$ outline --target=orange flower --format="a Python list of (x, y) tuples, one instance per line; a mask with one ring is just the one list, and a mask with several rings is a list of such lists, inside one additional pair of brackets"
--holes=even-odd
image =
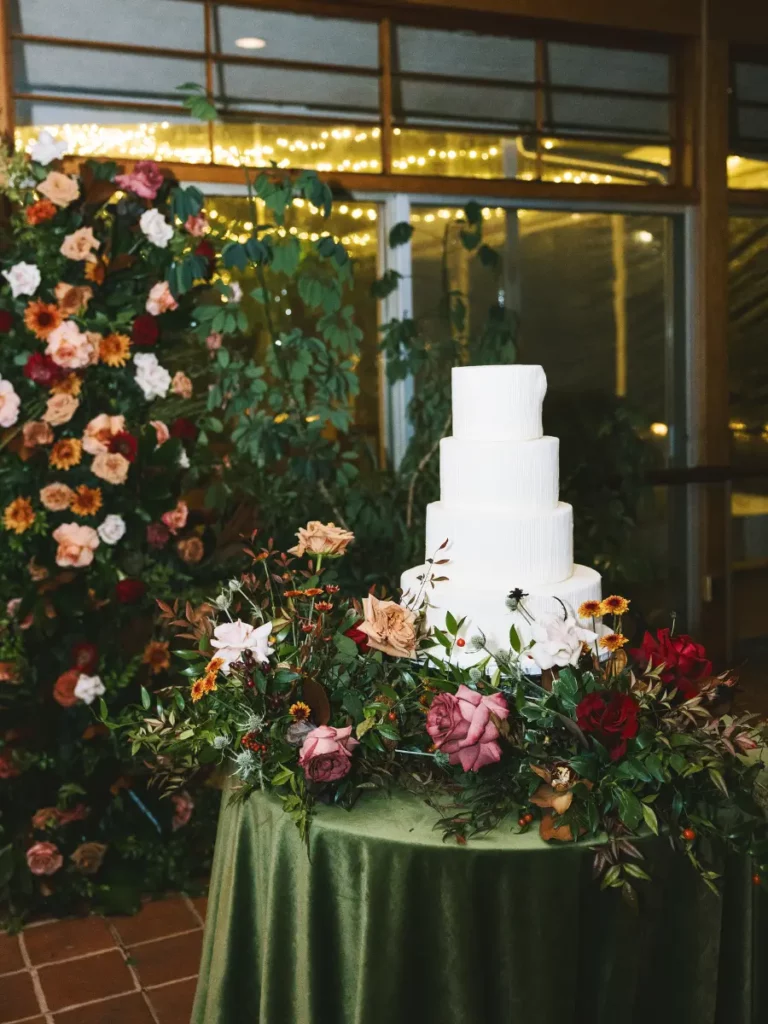
[(51, 450), (49, 457), (49, 464), (56, 469), (67, 470), (80, 463), (82, 456), (82, 445), (79, 439), (73, 438), (63, 438), (56, 443)]
[(26, 208), (25, 213), (28, 225), (35, 226), (53, 218), (58, 212), (57, 208), (49, 199), (43, 199), (37, 201)]
[(128, 361), (131, 343), (129, 338), (125, 335), (114, 333), (101, 339), (99, 346), (99, 355), (102, 362), (111, 367), (123, 367)]
[(215, 677), (225, 664), (225, 659), (218, 657), (214, 657), (208, 663), (205, 670), (206, 675), (213, 674)]
[(28, 447), (33, 448), (39, 446), (44, 446), (50, 444), (54, 438), (53, 430), (47, 422), (39, 421), (30, 421), (24, 425), (22, 433), (24, 444)]
[(98, 285), (102, 284), (105, 278), (106, 270), (104, 263), (100, 260), (96, 260), (98, 261), (86, 263), (85, 270), (85, 275), (86, 279), (91, 281)]
[(630, 602), (625, 598), (617, 595), (613, 595), (603, 599), (601, 603), (601, 611), (603, 615), (610, 614), (620, 616), (624, 614), (628, 611)]
[(93, 460), (91, 467), (93, 474), (113, 485), (121, 485), (125, 483), (130, 465), (129, 460), (119, 453), (106, 452), (97, 454)]
[(142, 662), (150, 667), (152, 673), (157, 674), (170, 667), (169, 642), (155, 641), (151, 641), (146, 647), (143, 653)]
[(177, 545), (177, 549), (182, 559), (187, 563), (192, 564), (200, 562), (204, 553), (204, 545), (198, 536), (193, 536), (188, 538), (180, 540)]
[(64, 707), (71, 707), (77, 704), (78, 699), (73, 692), (81, 674), (80, 669), (71, 669), (59, 676), (53, 688), (53, 696), (57, 703)]
[(207, 673), (203, 678), (203, 689), (206, 694), (217, 689), (216, 680), (216, 674)]
[(193, 702), (197, 702), (206, 694), (205, 685), (205, 678), (198, 678), (193, 683), (191, 689), (191, 698)]
[(302, 721), (308, 719), (311, 713), (311, 708), (306, 703), (299, 701), (291, 705), (288, 712), (295, 721)]
[(35, 514), (29, 499), (24, 497), (19, 497), (10, 503), (4, 511), (3, 518), (5, 529), (20, 535), (26, 531), (35, 521)]
[(620, 634), (614, 633), (600, 637), (599, 644), (600, 647), (610, 652), (615, 652), (619, 650), (628, 643), (628, 638)]
[(93, 295), (92, 288), (85, 286), (77, 286), (62, 282), (58, 282), (54, 292), (59, 308), (64, 316), (72, 315), (87, 307)]
[(85, 485), (80, 485), (76, 489), (70, 504), (70, 508), (73, 513), (82, 517), (94, 515), (102, 506), (102, 493), (100, 488), (91, 488)]
[(24, 321), (26, 328), (40, 340), (46, 340), (52, 331), (59, 327), (62, 322), (62, 314), (57, 306), (38, 300), (33, 300), (27, 305), (24, 315)]
[(78, 396), (82, 389), (82, 382), (80, 378), (77, 374), (72, 373), (60, 381), (56, 382), (51, 388), (51, 393), (57, 395), (70, 395), (74, 397)]
[(40, 492), (40, 499), (45, 508), (53, 512), (63, 511), (69, 508), (75, 492), (67, 485), (62, 483), (54, 482), (44, 487)]
[(582, 603), (578, 610), (578, 618), (585, 619), (600, 617), (602, 613), (601, 608), (601, 602), (598, 600), (589, 600)]

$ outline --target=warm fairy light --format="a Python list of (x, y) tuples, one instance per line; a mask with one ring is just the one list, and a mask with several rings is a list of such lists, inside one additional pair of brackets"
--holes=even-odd
[(543, 144), (544, 148), (548, 150), (552, 149), (554, 145), (554, 141), (548, 139), (543, 142)]
[(747, 427), (746, 423), (736, 420), (731, 420), (729, 423), (729, 429), (736, 432), (745, 431)]
[(659, 422), (655, 422), (650, 425), (651, 434), (661, 437), (666, 437), (668, 434), (668, 425), (665, 423)]
[(639, 230), (634, 232), (633, 237), (636, 241), (642, 244), (651, 244), (654, 240), (654, 236), (649, 230)]

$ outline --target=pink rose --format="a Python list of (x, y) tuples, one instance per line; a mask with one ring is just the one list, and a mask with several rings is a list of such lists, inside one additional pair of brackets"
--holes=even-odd
[(90, 365), (95, 350), (93, 345), (85, 333), (81, 332), (75, 322), (70, 320), (65, 320), (60, 326), (53, 330), (48, 337), (46, 353), (57, 366), (69, 369), (76, 369)]
[(137, 161), (131, 173), (116, 176), (115, 182), (121, 189), (132, 192), (139, 197), (147, 199), (154, 199), (163, 183), (163, 176), (158, 166), (154, 161), (148, 160), (144, 161)]
[(196, 237), (200, 237), (205, 234), (208, 228), (208, 222), (206, 214), (202, 213), (195, 216), (190, 215), (185, 222), (184, 227), (188, 233)]
[(164, 444), (170, 437), (170, 431), (167, 425), (163, 421), (157, 420), (150, 421), (150, 425), (155, 429), (157, 446)]
[(99, 538), (96, 530), (91, 527), (72, 522), (60, 525), (53, 533), (53, 538), (57, 541), (56, 564), (62, 567), (83, 567), (89, 565), (93, 560), (95, 550), (99, 545)]
[(194, 807), (194, 803), (189, 793), (183, 790), (182, 792), (173, 794), (171, 798), (174, 808), (174, 812), (172, 820), (172, 827), (174, 831), (186, 825), (190, 821)]
[(184, 399), (190, 399), (193, 394), (193, 385), (191, 380), (186, 374), (181, 371), (177, 371), (172, 379), (171, 388), (173, 393)]
[(498, 743), (499, 732), (491, 717), (491, 713), (500, 719), (506, 719), (510, 713), (504, 698), (500, 693), (486, 697), (462, 684), (455, 694), (441, 693), (433, 700), (427, 718), (427, 730), (437, 748), (448, 754), (451, 765), (460, 763), (464, 771), (477, 771), (485, 765), (500, 760), (501, 752)]
[(53, 874), (60, 869), (63, 863), (63, 858), (56, 845), (48, 842), (36, 842), (26, 852), (26, 858), (29, 869), (33, 874), (40, 876)]
[(155, 284), (150, 291), (145, 306), (146, 312), (154, 316), (158, 316), (168, 311), (174, 310), (178, 307), (178, 303), (174, 298), (166, 281), (162, 281)]
[(170, 538), (170, 532), (168, 528), (161, 523), (150, 523), (146, 529), (146, 535), (147, 543), (152, 547), (159, 550), (165, 546)]
[(350, 755), (359, 742), (351, 736), (352, 727), (338, 728), (325, 725), (314, 729), (306, 737), (302, 746), (299, 761), (309, 781), (321, 783), (338, 780), (348, 774), (351, 766)]
[(188, 517), (188, 505), (183, 501), (178, 501), (176, 507), (172, 510), (165, 512), (162, 516), (162, 521), (172, 534), (176, 534), (185, 527)]

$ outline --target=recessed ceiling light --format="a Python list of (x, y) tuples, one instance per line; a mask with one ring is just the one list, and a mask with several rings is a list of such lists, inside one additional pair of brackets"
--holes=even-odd
[(235, 42), (235, 46), (245, 49), (261, 49), (266, 46), (266, 42), (263, 38), (257, 37), (240, 37)]

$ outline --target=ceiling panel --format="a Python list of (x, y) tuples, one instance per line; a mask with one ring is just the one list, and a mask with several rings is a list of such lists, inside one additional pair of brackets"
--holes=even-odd
[(475, 77), (530, 82), (535, 81), (535, 45), (533, 41), (489, 36), (466, 32), (455, 32), (399, 26), (396, 31), (395, 44), (395, 67), (404, 72), (444, 74), (459, 77)]
[(59, 38), (78, 38), (83, 40), (198, 50), (204, 50), (203, 4), (186, 0), (17, 0), (10, 5), (14, 16), (14, 30), (25, 34), (51, 36)]

